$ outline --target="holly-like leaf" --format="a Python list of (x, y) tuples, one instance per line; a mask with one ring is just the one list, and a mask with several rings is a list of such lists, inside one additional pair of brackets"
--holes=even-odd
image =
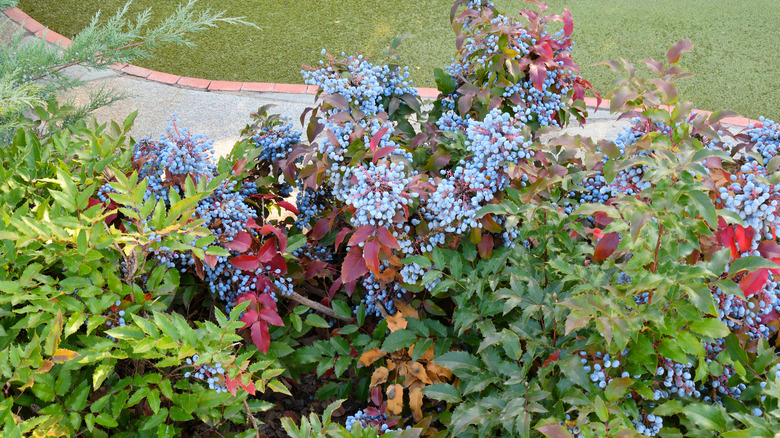
[(384, 319), (387, 321), (388, 329), (391, 333), (401, 329), (405, 329), (407, 326), (407, 321), (401, 311), (395, 313), (397, 314), (388, 316)]
[(393, 249), (400, 250), (400, 246), (397, 240), (390, 232), (386, 227), (377, 227), (376, 230), (377, 237), (378, 237), (380, 242), (385, 246)]
[(573, 22), (571, 12), (565, 7), (562, 16), (564, 24), (564, 36), (567, 37), (571, 36), (573, 29)]
[(764, 268), (748, 273), (739, 283), (740, 288), (746, 297), (749, 297), (760, 291), (766, 283), (769, 277), (769, 269)]
[(373, 226), (367, 225), (363, 225), (358, 228), (348, 242), (348, 246), (354, 246), (366, 241), (367, 238), (371, 236), (374, 232), (376, 228)]
[(287, 201), (280, 201), (276, 204), (283, 208), (291, 212), (296, 215), (300, 214), (296, 206)]
[(573, 436), (564, 426), (557, 424), (549, 424), (535, 428), (545, 436), (551, 438), (573, 438)]
[(68, 349), (58, 348), (53, 351), (51, 358), (54, 363), (63, 363), (74, 359), (79, 356), (79, 353)]
[(377, 146), (381, 140), (384, 135), (388, 132), (389, 128), (390, 127), (385, 127), (376, 132), (372, 137), (370, 141), (370, 151), (375, 152)]
[(600, 261), (604, 260), (613, 254), (617, 247), (620, 242), (620, 235), (616, 232), (611, 232), (606, 234), (600, 239), (596, 245), (594, 252), (594, 261)]
[(531, 80), (535, 88), (540, 91), (543, 91), (543, 87), (546, 76), (546, 70), (543, 65), (535, 64), (529, 64), (529, 72)]

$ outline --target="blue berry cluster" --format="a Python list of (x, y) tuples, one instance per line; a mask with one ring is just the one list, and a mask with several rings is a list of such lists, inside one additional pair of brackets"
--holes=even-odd
[(390, 229), (394, 222), (393, 218), (404, 211), (418, 195), (416, 192), (410, 192), (407, 187), (411, 179), (406, 176), (403, 164), (397, 163), (381, 163), (376, 165), (372, 163), (367, 166), (361, 166), (351, 169), (353, 180), (348, 189), (345, 201), (356, 210), (350, 221), (356, 228), (362, 225), (383, 226)]
[(222, 364), (218, 362), (213, 364), (195, 364), (199, 359), (199, 355), (196, 354), (191, 357), (186, 358), (186, 364), (192, 366), (191, 371), (187, 371), (183, 374), (186, 379), (191, 377), (197, 380), (205, 381), (209, 388), (217, 393), (226, 392), (228, 391), (225, 383), (226, 374)]
[(300, 143), (301, 139), (301, 133), (293, 129), (293, 124), (286, 118), (283, 122), (273, 123), (269, 126), (263, 126), (257, 131), (253, 137), (256, 147), (260, 148), (262, 151), (258, 158), (259, 160), (271, 162), (287, 158), (294, 145)]

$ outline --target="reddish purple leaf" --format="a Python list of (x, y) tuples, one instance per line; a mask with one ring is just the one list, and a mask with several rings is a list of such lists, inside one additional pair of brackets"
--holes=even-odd
[(339, 247), (348, 233), (352, 231), (349, 227), (343, 227), (339, 232), (336, 237), (335, 244), (335, 248), (337, 251)]
[(276, 289), (272, 281), (264, 274), (258, 274), (255, 278), (255, 291), (260, 292), (272, 291)]
[(263, 246), (261, 247), (256, 256), (258, 260), (264, 263), (270, 262), (277, 253), (278, 251), (275, 237), (267, 240)]
[(546, 437), (553, 438), (572, 438), (573, 436), (564, 426), (557, 424), (549, 424), (535, 428), (540, 432)]
[(763, 288), (767, 281), (769, 276), (769, 271), (764, 268), (748, 273), (740, 282), (738, 287), (744, 292), (745, 297), (749, 297), (760, 291)]
[(281, 318), (276, 311), (268, 308), (265, 308), (259, 311), (258, 316), (263, 320), (267, 322), (268, 324), (278, 326), (285, 326)]
[(270, 346), (270, 339), (267, 322), (260, 320), (251, 326), (251, 337), (255, 346), (263, 353), (266, 354)]
[(380, 243), (375, 240), (370, 240), (372, 241), (365, 242), (363, 250), (363, 258), (365, 262), (368, 269), (375, 273), (380, 273), (380, 264), (378, 256), (380, 247)]
[(212, 255), (206, 254), (204, 257), (204, 261), (210, 268), (214, 268), (217, 264), (218, 263), (218, 259), (216, 255)]
[(483, 234), (481, 240), (477, 246), (478, 251), (481, 257), (484, 259), (490, 258), (494, 247), (494, 243), (493, 238), (491, 234)]
[(247, 310), (242, 317), (241, 321), (245, 323), (244, 330), (253, 324), (258, 321), (258, 313), (254, 310)]
[(762, 257), (769, 259), (773, 259), (780, 258), (780, 245), (773, 241), (763, 241), (758, 245), (758, 250)]
[(247, 160), (242, 158), (236, 161), (232, 169), (232, 175), (240, 175), (244, 170), (247, 163)]
[(367, 273), (368, 269), (363, 258), (362, 250), (359, 246), (354, 246), (349, 251), (343, 262), (341, 272), (341, 279), (344, 284), (356, 281), (359, 278)]
[(345, 123), (352, 122), (354, 121), (352, 117), (348, 114), (345, 112), (339, 112), (330, 116), (328, 119), (330, 122), (339, 123)]
[(564, 8), (563, 14), (564, 28), (564, 36), (569, 38), (573, 32), (573, 21), (571, 13), (567, 8)]
[(250, 229), (259, 229), (260, 227), (256, 222), (254, 218), (249, 218), (245, 226)]
[(553, 57), (553, 52), (548, 42), (546, 41), (539, 41), (535, 46), (536, 51), (545, 58), (550, 59), (554, 58)]
[(741, 252), (742, 251), (749, 251), (752, 245), (753, 238), (755, 234), (755, 230), (751, 227), (744, 227), (740, 225), (737, 225), (735, 235), (736, 242)]
[(289, 202), (285, 201), (279, 201), (278, 204), (281, 207), (297, 215), (300, 214), (298, 210), (294, 205)]
[(243, 252), (247, 251), (250, 247), (252, 243), (252, 238), (250, 234), (242, 230), (237, 233), (234, 237), (232, 241), (225, 243), (225, 248), (235, 251), (239, 252)]
[(392, 145), (388, 146), (386, 146), (379, 149), (373, 154), (372, 158), (372, 162), (375, 163), (380, 159), (385, 157), (389, 155), (394, 151), (398, 148), (397, 147)]
[(323, 238), (330, 230), (332, 223), (332, 219), (325, 218), (318, 221), (315, 225), (311, 231), (311, 237), (315, 240), (319, 240)]
[[(329, 300), (332, 300), (335, 294), (341, 287), (343, 283), (342, 282), (341, 277), (337, 277), (331, 286), (328, 292), (329, 298)], [(349, 293), (348, 296), (351, 296), (351, 293)]]
[(252, 255), (242, 255), (231, 258), (229, 261), (232, 265), (238, 269), (252, 272), (256, 270), (260, 267), (260, 260), (258, 256)]
[(257, 296), (257, 301), (262, 305), (264, 309), (270, 309), (276, 312), (277, 308), (277, 305), (273, 298), (267, 293), (262, 293)]
[(534, 87), (540, 91), (543, 91), (543, 85), (546, 78), (546, 69), (542, 66), (538, 64), (530, 64), (529, 69), (530, 77)]
[(358, 228), (353, 235), (349, 241), (347, 246), (353, 246), (365, 241), (367, 238), (373, 234), (376, 228), (373, 226), (367, 225), (363, 225)]
[(314, 260), (308, 264), (305, 273), (305, 278), (307, 281), (312, 279), (318, 276), (328, 267), (328, 263), (320, 260)]
[(385, 246), (393, 249), (400, 250), (400, 246), (397, 240), (390, 232), (386, 227), (379, 227), (375, 230), (377, 230), (377, 234), (380, 242)]
[(620, 240), (620, 235), (616, 232), (611, 232), (606, 234), (600, 239), (596, 245), (594, 252), (594, 261), (600, 261), (604, 260), (613, 254), (619, 244)]
[(385, 127), (376, 132), (372, 137), (370, 141), (370, 149), (373, 153), (375, 151), (377, 146), (381, 140), (384, 135), (388, 132), (389, 128), (390, 127)]
[(277, 238), (279, 242), (279, 251), (283, 253), (286, 250), (287, 242), (286, 236), (282, 230), (276, 227), (269, 225), (265, 225), (259, 229), (259, 233), (264, 236), (273, 233)]
[[(281, 254), (277, 253), (273, 257), (271, 261), (267, 265), (271, 267), (271, 271), (276, 275), (286, 275), (287, 271), (287, 266), (285, 258)], [(278, 273), (276, 272), (278, 269)]]
[(371, 390), (371, 401), (377, 406), (381, 406), (383, 399), (382, 390), (381, 386), (377, 386)]
[(655, 60), (651, 58), (647, 58), (642, 60), (646, 65), (650, 71), (654, 73), (659, 75), (663, 75), (663, 63), (659, 61)]
[(689, 51), (693, 49), (693, 45), (690, 40), (686, 39), (686, 40), (679, 41), (672, 46), (667, 53), (667, 59), (670, 64), (677, 63), (679, 59), (682, 54)]

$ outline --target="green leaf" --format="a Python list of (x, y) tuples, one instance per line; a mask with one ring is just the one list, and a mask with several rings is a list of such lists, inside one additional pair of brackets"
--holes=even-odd
[(434, 362), (439, 365), (449, 369), (457, 374), (457, 371), (462, 371), (479, 372), (482, 368), (481, 361), (477, 358), (464, 351), (450, 351), (436, 358)]
[(713, 229), (718, 229), (718, 216), (714, 205), (707, 194), (704, 192), (694, 188), (687, 193), (697, 206), (699, 212), (708, 225)]
[(325, 328), (329, 328), (330, 326), (326, 320), (320, 316), (315, 314), (309, 314), (306, 318), (306, 323), (314, 327)]
[(610, 402), (615, 402), (624, 397), (633, 382), (633, 380), (629, 378), (613, 378), (609, 383), (605, 389), (605, 395)]
[(690, 323), (689, 328), (695, 333), (711, 338), (719, 338), (726, 337), (730, 332), (727, 326), (719, 320), (714, 318), (704, 318)]
[(341, 300), (336, 300), (332, 302), (331, 306), (334, 311), (338, 315), (343, 318), (347, 318), (351, 319), (353, 317), (352, 310), (347, 303)]
[(432, 266), (431, 260), (426, 257), (419, 255), (411, 256), (400, 260), (400, 264), (401, 263), (405, 265), (409, 265), (414, 263), (424, 269)]
[(462, 399), (459, 389), (452, 385), (447, 383), (435, 383), (427, 386), (422, 389), (423, 394), (430, 398), (444, 401), (450, 403), (458, 403), (462, 401)]
[(590, 389), (591, 385), (587, 372), (583, 368), (581, 362), (578, 356), (573, 354), (569, 354), (564, 358), (559, 359), (558, 364), (565, 376), (574, 383), (585, 389)]
[(700, 427), (717, 431), (725, 431), (726, 427), (726, 421), (724, 417), (723, 412), (720, 408), (710, 405), (698, 403), (686, 406), (682, 411), (691, 421)]
[(746, 257), (742, 257), (736, 260), (730, 265), (729, 274), (736, 274), (744, 270), (751, 272), (762, 268), (773, 269), (780, 269), (780, 266), (770, 260), (764, 258), (759, 256), (748, 256)]
[(382, 345), (381, 350), (388, 352), (394, 352), (410, 346), (417, 340), (417, 335), (410, 330), (402, 329), (403, 330), (398, 330), (388, 335)]
[(461, 409), (462, 406), (455, 410), (452, 416), (452, 422), (449, 427), (452, 436), (456, 436), (465, 430), (470, 424), (480, 424), (486, 412), (486, 409), (480, 406), (473, 406), (467, 409)]

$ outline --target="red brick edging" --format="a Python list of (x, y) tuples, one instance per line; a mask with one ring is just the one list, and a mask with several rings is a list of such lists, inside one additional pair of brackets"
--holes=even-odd
[[(160, 72), (129, 64), (110, 66), (113, 69), (129, 75), (160, 83), (210, 91), (270, 92), (296, 94), (314, 94), (319, 90), (317, 86), (302, 84), (267, 83), (223, 81), (186, 77)], [(3, 11), (5, 15), (22, 27), (39, 37), (45, 38), (46, 41), (66, 48), (72, 43), (69, 39), (45, 27), (17, 7)], [(751, 124), (759, 126), (762, 122), (742, 117), (728, 117), (721, 120), (725, 123), (745, 127)], [(420, 97), (427, 98), (434, 98), (438, 96), (438, 90), (434, 88), (417, 88)], [(597, 104), (596, 98), (584, 98), (587, 107), (595, 108)], [(609, 100), (602, 100), (601, 105), (609, 108)], [(712, 112), (700, 110), (699, 112), (710, 114)]]

